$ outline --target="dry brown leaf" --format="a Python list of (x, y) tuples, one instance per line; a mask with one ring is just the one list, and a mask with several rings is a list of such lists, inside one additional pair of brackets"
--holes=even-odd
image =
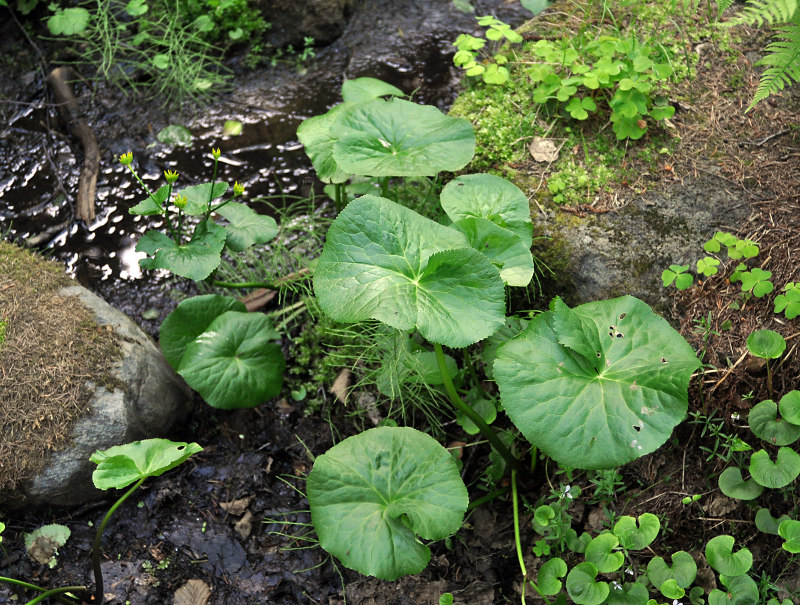
[(330, 389), (330, 391), (341, 403), (346, 404), (347, 392), (350, 382), (350, 371), (344, 368), (338, 375)]
[(234, 525), (234, 529), (243, 541), (249, 536), (252, 531), (254, 515), (248, 510), (240, 520)]
[(220, 507), (226, 512), (232, 515), (239, 516), (243, 514), (246, 511), (247, 507), (252, 499), (252, 497), (245, 497), (247, 498), (238, 499), (231, 502), (226, 502), (220, 503)]
[(192, 579), (187, 581), (184, 585), (177, 590), (174, 595), (173, 605), (206, 605), (211, 595), (211, 589), (203, 580)]
[(543, 162), (552, 163), (558, 159), (559, 152), (557, 147), (552, 140), (541, 137), (535, 137), (529, 146), (529, 150), (533, 159), (537, 162)]

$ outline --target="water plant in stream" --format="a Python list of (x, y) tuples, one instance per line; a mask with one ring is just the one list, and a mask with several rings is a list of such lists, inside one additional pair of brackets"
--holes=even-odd
[[(194, 454), (203, 450), (197, 443), (172, 442), (166, 439), (148, 439), (111, 447), (102, 451), (95, 452), (89, 459), (98, 466), (92, 474), (92, 480), (95, 487), (101, 490), (130, 488), (115, 501), (103, 518), (96, 531), (91, 553), (91, 560), (95, 584), (93, 593), (86, 586), (69, 586), (52, 589), (48, 589), (26, 582), (12, 578), (0, 576), (0, 581), (21, 588), (38, 592), (38, 595), (24, 604), (33, 605), (51, 598), (70, 605), (77, 605), (82, 602), (90, 601), (97, 605), (102, 605), (105, 599), (103, 578), (100, 559), (103, 533), (114, 512), (138, 489), (147, 478), (159, 476), (181, 464)], [(5, 528), (0, 522), (0, 533)]]

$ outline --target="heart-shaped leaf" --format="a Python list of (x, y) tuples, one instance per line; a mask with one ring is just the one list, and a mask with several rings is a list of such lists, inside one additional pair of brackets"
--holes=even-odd
[(502, 405), (511, 419), (529, 441), (562, 465), (580, 468), (616, 468), (654, 450), (666, 441), (672, 430), (685, 416), (688, 405), (688, 381), (700, 362), (686, 341), (644, 303), (632, 297), (583, 304), (567, 313), (563, 305), (556, 305), (556, 310), (537, 315), (521, 334), (500, 347), (494, 365), (494, 375), (500, 389)]
[(278, 395), (280, 391), (285, 363), (280, 345), (276, 342), (280, 337), (274, 330), (270, 319), (262, 314), (227, 311), (214, 319), (203, 333), (187, 345), (177, 371), (186, 381), (188, 385), (198, 392), (210, 406), (225, 409), (251, 407)]
[(380, 197), (368, 195), (352, 201), (332, 223), (314, 277), (315, 292), (322, 310), (336, 321), (353, 322), (373, 318), (399, 330), (410, 330), (416, 327), (426, 339), (452, 347), (464, 347), (487, 337), (503, 325), (505, 316), (504, 286), (497, 269), (482, 254), (471, 248), (463, 234), (425, 218), (406, 208)]
[(779, 403), (779, 411), (784, 420), (794, 425), (800, 425), (800, 390), (792, 390), (785, 394), (781, 399)]
[(653, 558), (647, 565), (647, 575), (654, 586), (659, 587), (669, 580), (674, 580), (680, 588), (688, 588), (696, 578), (697, 572), (697, 566), (692, 556), (688, 553), (684, 551), (678, 551), (673, 554), (671, 558), (673, 566), (669, 566), (663, 558), (659, 556)]
[(755, 479), (744, 480), (741, 471), (738, 467), (728, 467), (719, 475), (718, 484), (721, 492), (728, 497), (743, 500), (751, 500), (757, 498), (763, 491), (764, 487), (758, 483)]
[(646, 605), (647, 603), (649, 594), (647, 589), (643, 584), (636, 582), (629, 582), (621, 585), (618, 583), (611, 583), (610, 590), (605, 604), (610, 605)]
[(780, 357), (786, 348), (786, 341), (780, 334), (772, 330), (756, 330), (749, 335), (746, 342), (748, 350), (755, 356), (766, 359), (774, 359)]
[(651, 544), (657, 536), (660, 529), (660, 522), (657, 516), (650, 513), (645, 513), (638, 517), (638, 528), (637, 525), (637, 520), (629, 516), (623, 516), (618, 520), (613, 529), (613, 534), (618, 537), (622, 546), (628, 550), (642, 550)]
[(333, 156), (333, 147), (338, 138), (331, 133), (331, 127), (349, 104), (343, 103), (330, 109), (327, 113), (304, 120), (298, 128), (297, 135), (311, 161), (319, 179), (327, 183), (344, 183), (351, 175), (340, 168)]
[(183, 356), (186, 346), (202, 334), (207, 331), (208, 327), (215, 318), (227, 311), (247, 312), (246, 306), (234, 298), (218, 295), (202, 295), (189, 298), (183, 301), (169, 314), (160, 327), (159, 343), (165, 358), (172, 367), (177, 369)]
[(783, 549), (791, 553), (800, 553), (800, 521), (788, 519), (781, 522), (779, 526), (778, 533), (785, 541), (782, 545)]
[(759, 438), (773, 445), (784, 446), (795, 442), (800, 436), (800, 426), (792, 424), (783, 419), (777, 420), (778, 406), (773, 400), (765, 400), (754, 406), (749, 413), (748, 420), (751, 431)]
[(226, 234), (226, 246), (237, 253), (243, 251), (252, 245), (266, 243), (273, 239), (278, 233), (278, 227), (274, 218), (259, 214), (247, 205), (235, 202), (229, 202), (214, 211), (228, 220), (229, 224), (225, 226)]
[(752, 554), (747, 548), (743, 548), (737, 552), (733, 554), (734, 538), (728, 535), (721, 535), (715, 537), (708, 541), (705, 550), (706, 558), (710, 566), (720, 573), (726, 576), (740, 576), (746, 573), (752, 567)]
[(540, 592), (546, 596), (558, 594), (561, 591), (562, 583), (559, 578), (563, 577), (567, 574), (568, 568), (564, 560), (558, 557), (554, 557), (544, 562), (540, 568), (537, 575), (537, 585)]
[(182, 463), (195, 453), (203, 450), (197, 443), (173, 442), (166, 439), (148, 439), (111, 447), (102, 451), (97, 451), (90, 456), (90, 461), (98, 465), (92, 476), (93, 484), (99, 489), (104, 490), (112, 488), (121, 489), (142, 478), (158, 476)]
[(610, 573), (620, 568), (624, 562), (624, 554), (616, 549), (619, 544), (618, 538), (614, 534), (608, 533), (597, 535), (587, 546), (584, 554), (587, 562), (594, 564), (597, 569), (600, 573)]
[(342, 95), (344, 102), (351, 103), (358, 103), (372, 100), (384, 96), (405, 96), (404, 92), (396, 87), (381, 80), (369, 77), (362, 77), (358, 78), (345, 80), (342, 86)]
[(731, 577), (721, 575), (720, 580), (726, 590), (713, 589), (709, 594), (708, 605), (758, 605), (759, 601), (759, 594), (758, 587), (753, 579), (746, 575), (742, 575)]
[(197, 281), (205, 280), (217, 267), (221, 260), (221, 253), (225, 240), (225, 230), (211, 221), (205, 221), (197, 225), (191, 240), (187, 243), (179, 245), (171, 238), (160, 232), (151, 230), (141, 237), (134, 250), (154, 256), (139, 261), (140, 266), (145, 269), (167, 269), (178, 275)]
[(212, 189), (212, 183), (204, 183), (197, 185), (187, 187), (176, 194), (187, 197), (187, 204), (183, 210), (186, 215), (201, 215), (207, 212), (209, 204), (214, 200), (222, 196), (229, 188), (228, 184), (224, 182), (215, 182)]
[(774, 464), (765, 450), (760, 450), (751, 455), (749, 471), (754, 480), (765, 487), (776, 489), (791, 484), (800, 474), (800, 454), (788, 447), (780, 447)]
[(431, 540), (443, 539), (459, 529), (468, 504), (468, 495), (452, 456), (431, 437), (412, 428), (378, 427), (348, 438), (316, 458), (306, 486), (312, 521), (323, 549), (337, 557), (344, 565), (361, 573), (392, 581), (401, 576), (420, 572), (430, 560), (430, 550), (415, 537)]
[(610, 589), (608, 582), (596, 581), (598, 571), (596, 566), (589, 562), (582, 562), (577, 565), (571, 570), (567, 576), (566, 585), (568, 594), (577, 605), (601, 605), (609, 595)]
[(333, 147), (333, 156), (336, 163), (343, 171), (370, 176), (433, 176), (443, 171), (456, 171), (467, 165), (474, 155), (475, 139), (473, 128), (468, 120), (446, 116), (435, 107), (420, 105), (396, 98), (386, 101), (379, 99), (350, 105), (344, 109), (331, 126), (330, 133), (336, 140)]
[(501, 278), (508, 286), (526, 287), (530, 282), (534, 273), (533, 257), (528, 246), (513, 232), (483, 218), (466, 218), (454, 223), (453, 227), (465, 234), (473, 248), (485, 255), (499, 270)]
[(532, 241), (532, 229), (529, 200), (520, 189), (506, 179), (490, 174), (472, 174), (457, 177), (448, 183), (443, 189), (440, 196), (440, 202), (447, 215), (454, 223), (467, 218), (483, 218), (517, 234), (526, 248), (530, 248)]
[(760, 508), (757, 512), (755, 518), (755, 524), (757, 529), (762, 532), (774, 535), (779, 535), (779, 525), (784, 521), (791, 518), (787, 515), (783, 515), (777, 519), (773, 517), (767, 508)]

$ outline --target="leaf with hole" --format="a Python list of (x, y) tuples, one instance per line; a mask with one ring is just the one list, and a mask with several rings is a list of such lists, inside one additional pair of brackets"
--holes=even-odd
[(316, 458), (306, 486), (312, 521), (323, 549), (337, 557), (344, 565), (361, 573), (392, 581), (404, 575), (418, 573), (426, 566), (430, 558), (430, 550), (417, 537), (427, 540), (441, 540), (459, 529), (469, 502), (467, 492), (452, 456), (431, 437), (411, 428), (378, 427), (346, 439)]
[(752, 478), (748, 480), (743, 479), (741, 471), (738, 467), (728, 467), (720, 475), (718, 479), (718, 484), (721, 492), (728, 497), (743, 500), (752, 500), (759, 496), (763, 491), (763, 486), (761, 485)]
[(605, 601), (609, 594), (610, 590), (609, 583), (602, 581), (597, 581), (597, 577), (598, 571), (596, 566), (589, 562), (581, 562), (572, 569), (567, 576), (566, 585), (568, 594), (577, 605), (599, 605)]
[(202, 449), (197, 443), (174, 442), (161, 438), (137, 441), (94, 452), (89, 460), (98, 465), (92, 475), (92, 480), (96, 488), (102, 490), (113, 489), (122, 489), (142, 478), (159, 476), (177, 466)]
[(746, 573), (752, 566), (753, 559), (751, 552), (746, 547), (733, 554), (734, 538), (728, 535), (721, 535), (710, 539), (706, 545), (705, 552), (706, 558), (710, 566), (719, 573), (728, 576), (740, 576)]
[(626, 550), (642, 550), (651, 544), (657, 536), (660, 529), (660, 522), (657, 516), (650, 513), (645, 513), (638, 517), (638, 528), (637, 525), (637, 520), (630, 516), (625, 515), (619, 518), (613, 529), (613, 534), (618, 537), (621, 544)]
[(791, 484), (800, 474), (800, 455), (788, 447), (780, 447), (777, 454), (776, 461), (772, 462), (768, 453), (764, 450), (760, 450), (751, 455), (749, 471), (754, 480), (765, 487), (776, 489)]
[(321, 309), (336, 321), (353, 322), (371, 318), (401, 330), (410, 330), (416, 327), (427, 340), (456, 348), (467, 346), (487, 337), (503, 325), (505, 317), (505, 295), (503, 282), (498, 271), (485, 256), (470, 247), (466, 237), (458, 231), (438, 224), (404, 207), (381, 197), (366, 195), (351, 202), (332, 223), (314, 277), (314, 287)]
[(777, 418), (778, 406), (773, 400), (765, 400), (755, 405), (749, 412), (748, 420), (751, 431), (759, 438), (773, 445), (784, 446), (795, 442), (800, 436), (800, 427), (785, 420)]
[(433, 176), (443, 171), (456, 171), (467, 165), (474, 155), (475, 137), (472, 125), (468, 120), (446, 116), (435, 107), (420, 105), (396, 97), (387, 101), (380, 99), (350, 105), (343, 110), (331, 126), (330, 133), (335, 140), (332, 153), (336, 163), (343, 171), (370, 176)]
[(624, 562), (624, 554), (620, 551), (615, 549), (619, 546), (620, 542), (614, 534), (608, 533), (596, 536), (587, 546), (584, 555), (587, 562), (594, 564), (597, 569), (600, 573), (610, 573), (619, 569)]
[(782, 544), (782, 548), (787, 551), (794, 554), (800, 553), (800, 521), (788, 519), (781, 522), (778, 529), (778, 534), (786, 541)]
[(227, 311), (212, 320), (204, 332), (187, 344), (177, 370), (191, 388), (197, 391), (210, 406), (225, 409), (252, 407), (278, 395), (281, 389), (285, 363), (279, 340), (280, 336), (276, 333), (269, 318), (262, 314)]
[(266, 243), (272, 240), (278, 233), (278, 227), (275, 219), (270, 216), (261, 215), (247, 205), (235, 202), (228, 202), (214, 211), (230, 222), (224, 226), (226, 233), (226, 240), (225, 245), (234, 252), (241, 252), (253, 245)]
[(659, 317), (643, 302), (629, 296), (610, 300), (587, 303), (570, 310), (557, 298), (554, 310), (536, 316), (522, 333), (499, 348), (493, 369), (504, 409), (526, 438), (562, 465), (585, 469), (615, 468), (653, 451), (666, 441), (675, 426), (685, 417), (688, 404), (688, 381), (700, 363), (691, 347), (666, 321)]
[(682, 588), (688, 588), (696, 578), (697, 572), (697, 566), (692, 556), (688, 553), (684, 551), (676, 551), (671, 558), (672, 562), (671, 566), (666, 563), (665, 559), (659, 556), (654, 557), (647, 565), (647, 576), (655, 587), (659, 587), (669, 580), (675, 581), (678, 586)]

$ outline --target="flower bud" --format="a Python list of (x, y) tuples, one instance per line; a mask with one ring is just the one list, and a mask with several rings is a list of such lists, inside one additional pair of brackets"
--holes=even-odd
[(233, 192), (235, 196), (243, 195), (244, 191), (244, 186), (240, 184), (236, 181), (233, 186)]
[(178, 177), (178, 173), (174, 171), (170, 170), (168, 170), (164, 172), (164, 173), (167, 183), (172, 184), (176, 181)]
[(221, 152), (220, 148), (215, 148), (217, 149), (212, 148), (212, 156), (214, 160), (218, 160), (221, 156)]
[(173, 203), (178, 209), (184, 209), (188, 203), (188, 198), (184, 195), (179, 195), (174, 198)]
[(130, 166), (132, 163), (132, 154), (133, 153), (129, 152), (128, 153), (122, 154), (119, 158), (120, 163), (125, 166)]

